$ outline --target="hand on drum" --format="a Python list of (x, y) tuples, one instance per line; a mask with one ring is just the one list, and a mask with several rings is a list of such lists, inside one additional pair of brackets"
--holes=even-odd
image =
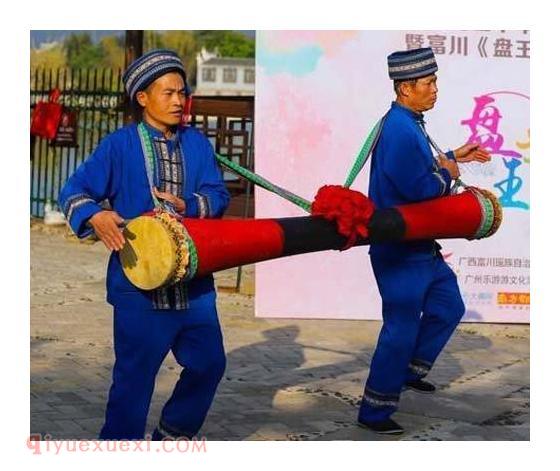
[(108, 211), (104, 210), (97, 213), (91, 217), (89, 221), (99, 239), (104, 243), (109, 250), (120, 251), (125, 245), (125, 239), (119, 226), (124, 223), (124, 219), (119, 216), (115, 211)]
[(184, 200), (171, 194), (167, 192), (160, 192), (154, 185), (153, 189), (155, 196), (160, 199), (164, 200), (172, 204), (175, 210), (180, 214), (184, 214), (186, 208), (186, 204)]

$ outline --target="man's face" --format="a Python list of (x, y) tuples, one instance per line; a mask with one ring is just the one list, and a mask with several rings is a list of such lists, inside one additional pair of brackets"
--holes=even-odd
[(178, 72), (173, 72), (164, 75), (156, 80), (144, 91), (138, 92), (137, 99), (140, 105), (144, 108), (144, 112), (155, 122), (166, 126), (174, 126), (180, 123), (186, 98), (184, 89), (185, 85), (182, 77)]
[(433, 108), (437, 99), (437, 94), (438, 90), (437, 85), (437, 76), (434, 74), (418, 79), (415, 84), (412, 82), (408, 88), (408, 100), (412, 108), (419, 112), (423, 112)]

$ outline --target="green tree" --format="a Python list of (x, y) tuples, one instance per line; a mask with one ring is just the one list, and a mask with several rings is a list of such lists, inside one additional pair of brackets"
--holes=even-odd
[(187, 71), (187, 79), (190, 84), (194, 85), (196, 78), (196, 58), (199, 48), (194, 34), (190, 31), (169, 30), (160, 32), (154, 31), (144, 31), (144, 52), (148, 52), (154, 49), (164, 48), (173, 50), (180, 56)]
[(150, 51), (150, 50), (162, 48), (163, 46), (161, 38), (161, 33), (157, 31), (149, 30), (145, 30), (143, 36), (143, 47), (144, 51)]
[(125, 51), (123, 39), (116, 36), (106, 36), (101, 39), (100, 44), (103, 54), (102, 65), (105, 67), (116, 69), (124, 67)]
[(221, 57), (255, 57), (255, 41), (241, 33), (227, 30), (177, 31), (173, 30), (163, 31), (155, 31), (145, 30), (144, 35), (144, 51), (148, 52), (153, 49), (164, 48), (172, 49), (179, 54), (187, 70), (187, 79), (192, 86), (196, 85), (196, 56), (203, 47), (211, 51), (216, 51)]
[(92, 42), (90, 35), (87, 33), (74, 33), (69, 35), (64, 42), (64, 48), (66, 55), (67, 64), (73, 68), (84, 68), (97, 67), (101, 65), (104, 58), (104, 51), (101, 44), (95, 45)]
[(242, 33), (228, 30), (203, 30), (197, 32), (197, 38), (200, 48), (204, 47), (209, 50), (216, 50), (221, 57), (231, 57), (250, 58), (255, 56), (255, 41)]
[(54, 69), (66, 66), (66, 57), (62, 45), (58, 45), (47, 49), (32, 49), (30, 52), (30, 61), (31, 69), (33, 70), (37, 68), (52, 68)]

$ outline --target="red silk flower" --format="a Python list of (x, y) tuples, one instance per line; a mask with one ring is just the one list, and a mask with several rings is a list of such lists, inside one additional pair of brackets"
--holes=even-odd
[(350, 249), (356, 242), (358, 236), (364, 238), (368, 236), (368, 224), (374, 212), (374, 206), (373, 202), (363, 194), (345, 187), (337, 185), (326, 185), (320, 188), (311, 207), (311, 214), (314, 216), (321, 216), (328, 220), (336, 222), (338, 231), (341, 235), (348, 237), (348, 241), (346, 245), (342, 250)]

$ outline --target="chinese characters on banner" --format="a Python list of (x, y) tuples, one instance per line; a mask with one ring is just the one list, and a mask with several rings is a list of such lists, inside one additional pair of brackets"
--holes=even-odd
[[(311, 200), (323, 184), (340, 184), (354, 161), (362, 143), (376, 122), (386, 113), (395, 97), (387, 71), (387, 57), (391, 52), (430, 46), (434, 49), (438, 65), (438, 99), (434, 108), (424, 114), (428, 132), (444, 151), (456, 149), (466, 143), (477, 143), (492, 154), (491, 162), (460, 164), (461, 178), (466, 184), (494, 191), (503, 208), (503, 222), (498, 232), (490, 238), (478, 241), (440, 240), (443, 257), (456, 273), (467, 311), (463, 320), (479, 322), (528, 322), (530, 307), (530, 264), (529, 241), (530, 195), (530, 103), (529, 88), (530, 34), (529, 30), (506, 31), (259, 31), (257, 35), (257, 89), (256, 110), (260, 124), (255, 130), (255, 146), (260, 154), (256, 162), (256, 173), (268, 176), (277, 183)], [(256, 266), (256, 315), (263, 317), (380, 319), (382, 307), (366, 248), (355, 248), (342, 253), (325, 252), (271, 261)], [(279, 217), (302, 216), (300, 211), (273, 195), (256, 189), (256, 217)], [(367, 164), (352, 188), (367, 194), (369, 169)]]
[(436, 55), (462, 55), (477, 54), (481, 57), (517, 58), (530, 59), (530, 41), (528, 36), (529, 32), (525, 29), (522, 34), (528, 37), (516, 38), (512, 38), (508, 36), (506, 31), (500, 31), (500, 36), (493, 39), (488, 36), (489, 31), (482, 31), (476, 38), (453, 34), (418, 34), (407, 33), (405, 37), (406, 49), (415, 49), (423, 47), (431, 47)]
[[(461, 41), (465, 64), (472, 76), (479, 75), (476, 92), (469, 98), (465, 90), (457, 89), (456, 96), (465, 108), (464, 117), (457, 123), (462, 129), (467, 143), (477, 143), (492, 155), (492, 163), (486, 168), (480, 165), (469, 172), (469, 165), (461, 166), (464, 177), (471, 184), (492, 190), (500, 200), (504, 214), (503, 224), (498, 234), (489, 240), (474, 244), (457, 241), (446, 243), (445, 247), (452, 248), (447, 258), (457, 273), (462, 293), (468, 310), (466, 318), (472, 320), (500, 320), (505, 322), (528, 321), (530, 302), (529, 221), (529, 167), (530, 161), (529, 88), (528, 65), (530, 43), (528, 31), (471, 32), (469, 37), (440, 35), (439, 42), (446, 38), (451, 45)], [(483, 72), (505, 60), (509, 70), (495, 69), (501, 80), (489, 80)], [(452, 54), (444, 47), (439, 47), (435, 54)], [(426, 42), (434, 41), (434, 35), (425, 35)], [(407, 45), (417, 34), (406, 38)], [(511, 80), (510, 74), (517, 74), (517, 80)], [(476, 48), (469, 48), (469, 44), (476, 44)]]

